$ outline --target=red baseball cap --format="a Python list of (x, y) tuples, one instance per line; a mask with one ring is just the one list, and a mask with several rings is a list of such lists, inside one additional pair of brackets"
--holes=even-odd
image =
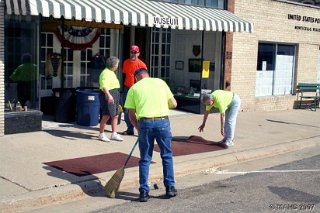
[(131, 51), (140, 52), (139, 49), (139, 47), (135, 45), (132, 45), (130, 48), (130, 53)]

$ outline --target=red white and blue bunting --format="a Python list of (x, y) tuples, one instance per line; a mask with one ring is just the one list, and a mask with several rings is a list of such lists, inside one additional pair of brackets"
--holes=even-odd
[(72, 26), (65, 26), (64, 29), (64, 33), (62, 33), (62, 28), (59, 26), (55, 34), (56, 34), (61, 43), (64, 34), (64, 46), (70, 48), (74, 50), (82, 50), (87, 48), (91, 48), (92, 46), (96, 41), (99, 37), (101, 33), (99, 28), (84, 27)]

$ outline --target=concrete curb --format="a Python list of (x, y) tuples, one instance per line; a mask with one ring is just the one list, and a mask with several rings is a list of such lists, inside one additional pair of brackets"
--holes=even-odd
[[(186, 161), (175, 163), (175, 176), (179, 177), (191, 174), (205, 171), (211, 168), (225, 166), (244, 162), (252, 160), (264, 158), (313, 147), (320, 146), (319, 136), (308, 138), (304, 138), (297, 140), (280, 144), (273, 145), (244, 150), (239, 151), (235, 150), (229, 153), (217, 155), (213, 152), (207, 155), (203, 158), (198, 157), (202, 154), (197, 154), (188, 160)], [(93, 193), (103, 192), (103, 186), (105, 185), (106, 181), (102, 179), (96, 179), (78, 183), (36, 191), (29, 192), (19, 196), (8, 197), (1, 200), (0, 207), (0, 212), (20, 212), (55, 204), (78, 200), (87, 196), (94, 196)], [(126, 170), (126, 174), (121, 184), (121, 190), (138, 186), (138, 175), (137, 168), (131, 168)], [(162, 180), (162, 165), (154, 166), (151, 165), (149, 181), (152, 182), (158, 182)], [(304, 143), (300, 143), (303, 139)]]
[(72, 201), (77, 200), (91, 194), (98, 192), (98, 190), (102, 190), (100, 186), (99, 180), (91, 180), (80, 183), (51, 188), (26, 193), (19, 196), (11, 196), (1, 200), (0, 208), (0, 212), (20, 212), (42, 207), (47, 206), (53, 204), (63, 203), (67, 201)]

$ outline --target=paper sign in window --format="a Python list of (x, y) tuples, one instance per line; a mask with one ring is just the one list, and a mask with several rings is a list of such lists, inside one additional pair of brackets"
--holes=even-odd
[(209, 78), (210, 65), (210, 61), (203, 61), (203, 67), (202, 74), (202, 78)]

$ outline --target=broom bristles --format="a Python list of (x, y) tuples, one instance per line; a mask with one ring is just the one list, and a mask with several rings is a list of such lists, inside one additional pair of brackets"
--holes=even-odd
[(122, 180), (124, 176), (124, 167), (120, 167), (122, 168), (118, 169), (107, 183), (104, 188), (105, 190), (106, 196), (110, 198), (115, 198), (116, 195), (118, 191)]
[(115, 173), (107, 183), (104, 188), (106, 193), (106, 196), (111, 198), (115, 198), (116, 195), (118, 191), (122, 180), (124, 176), (124, 169), (127, 164), (129, 160), (132, 155), (133, 152), (139, 141), (137, 140), (134, 145), (124, 165), (125, 166), (123, 166), (115, 172)]

